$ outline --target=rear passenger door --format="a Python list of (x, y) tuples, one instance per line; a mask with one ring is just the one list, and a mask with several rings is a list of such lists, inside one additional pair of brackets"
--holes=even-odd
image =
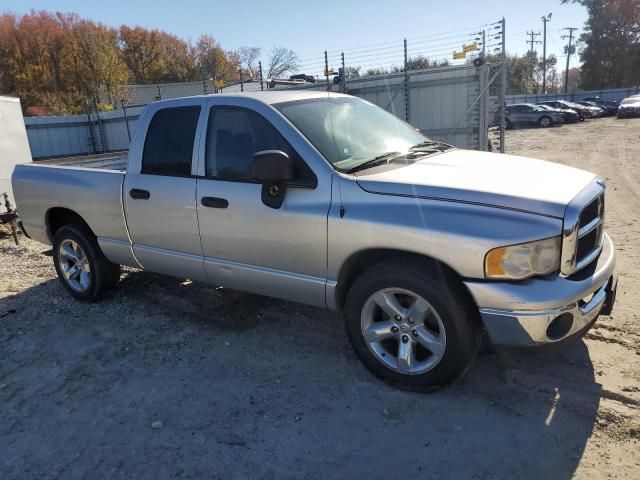
[(142, 120), (141, 127), (148, 121), (148, 127), (144, 142), (134, 142), (134, 148), (130, 153), (130, 166), (125, 178), (123, 195), (126, 217), (135, 255), (141, 265), (147, 270), (202, 281), (207, 280), (204, 272), (202, 250), (200, 242), (195, 198), (196, 186), (194, 160), (197, 156), (197, 132), (203, 109), (199, 99), (187, 99), (176, 102), (161, 103)]

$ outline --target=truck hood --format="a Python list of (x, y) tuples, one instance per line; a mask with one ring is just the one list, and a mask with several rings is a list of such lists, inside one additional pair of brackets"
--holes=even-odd
[(373, 173), (357, 177), (357, 182), (362, 189), (371, 193), (464, 202), (520, 210), (559, 218), (563, 217), (567, 204), (596, 177), (593, 173), (558, 164), (524, 157), (457, 149), (427, 157), (409, 165), (376, 173), (374, 169), (367, 171)]

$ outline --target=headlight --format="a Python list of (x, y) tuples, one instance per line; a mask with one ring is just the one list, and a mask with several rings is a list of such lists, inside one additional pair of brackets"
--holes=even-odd
[(521, 280), (532, 276), (548, 274), (558, 269), (560, 264), (561, 238), (556, 237), (548, 239), (493, 249), (485, 257), (485, 274), (487, 278)]

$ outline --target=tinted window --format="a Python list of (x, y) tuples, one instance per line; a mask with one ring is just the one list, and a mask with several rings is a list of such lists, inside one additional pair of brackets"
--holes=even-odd
[(151, 121), (145, 140), (142, 163), (142, 173), (150, 174), (182, 176), (191, 174), (192, 155), (195, 135), (200, 110), (200, 106), (187, 106), (162, 109), (156, 112)]
[(251, 110), (238, 107), (216, 107), (211, 110), (207, 131), (206, 158), (206, 175), (210, 177), (238, 180), (253, 180), (252, 170), (254, 153), (265, 150), (281, 150), (288, 154), (296, 166), (298, 177), (305, 177), (311, 173), (300, 157), (272, 125), (269, 121), (256, 112)]

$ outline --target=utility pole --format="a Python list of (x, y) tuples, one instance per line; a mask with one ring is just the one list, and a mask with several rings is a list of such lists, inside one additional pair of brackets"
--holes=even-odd
[(529, 52), (532, 57), (534, 56), (534, 46), (535, 44), (539, 44), (542, 42), (535, 40), (535, 36), (540, 36), (540, 32), (536, 33), (532, 31), (526, 32), (526, 34), (531, 38), (525, 42), (530, 44), (530, 48)]
[(482, 52), (483, 58), (485, 57), (486, 53), (486, 32), (483, 28), (482, 33)]
[(563, 35), (562, 37), (563, 39), (568, 38), (569, 40), (567, 50), (567, 55), (565, 75), (565, 85), (564, 92), (567, 93), (568, 91), (569, 65), (570, 67), (570, 57), (572, 53), (573, 32), (578, 29), (574, 27), (569, 27), (564, 29), (569, 31), (569, 35)]
[(546, 57), (547, 35), (547, 22), (552, 18), (552, 13), (550, 13), (545, 17), (541, 17), (543, 24), (543, 65), (543, 75), (542, 94), (546, 94), (546, 76), (547, 78), (546, 69)]

